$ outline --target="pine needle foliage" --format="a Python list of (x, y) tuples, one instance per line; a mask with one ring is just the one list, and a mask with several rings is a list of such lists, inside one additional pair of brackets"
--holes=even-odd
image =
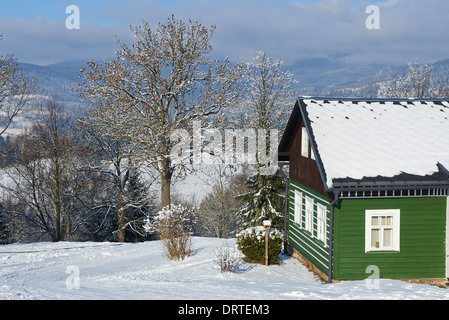
[(282, 229), (284, 219), (285, 183), (284, 179), (277, 173), (273, 175), (263, 175), (257, 174), (249, 177), (245, 184), (249, 189), (250, 191), (244, 194), (239, 195), (238, 199), (244, 200), (244, 204), (238, 212), (240, 230), (248, 228), (262, 225), (263, 220), (271, 220), (273, 228)]

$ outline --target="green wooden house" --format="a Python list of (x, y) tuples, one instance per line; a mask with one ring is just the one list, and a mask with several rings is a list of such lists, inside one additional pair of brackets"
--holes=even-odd
[(358, 280), (373, 277), (419, 281), (441, 280), (449, 278), (449, 235), (447, 231), (449, 220), (449, 100), (357, 100), (302, 97), (297, 100), (278, 148), (278, 161), (289, 163), (288, 205), (286, 217), (287, 241), (290, 252), (301, 260), (328, 282), (343, 280)]

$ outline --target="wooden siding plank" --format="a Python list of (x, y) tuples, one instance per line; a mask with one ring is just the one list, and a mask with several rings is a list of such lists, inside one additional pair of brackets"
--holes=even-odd
[[(320, 270), (326, 273), (328, 272), (328, 258), (329, 224), (330, 220), (329, 213), (329, 199), (317, 192), (309, 188), (298, 183), (298, 182), (290, 178), (288, 218), (288, 225), (289, 243), (300, 253)], [(305, 230), (305, 218), (300, 226), (294, 222), (294, 191), (296, 190), (302, 191), (303, 195), (312, 198), (314, 201), (313, 232), (311, 233)], [(317, 203), (324, 205), (326, 208), (326, 244), (317, 239)]]
[[(367, 266), (374, 265), (379, 267), (381, 277), (400, 279), (445, 278), (445, 254), (446, 198), (431, 197), (433, 198), (401, 198), (379, 199), (345, 199), (340, 201), (339, 206), (335, 211), (334, 243), (334, 280), (354, 280), (367, 278), (370, 274), (365, 273)], [(370, 209), (400, 209), (400, 252), (388, 252), (365, 253), (365, 211)]]

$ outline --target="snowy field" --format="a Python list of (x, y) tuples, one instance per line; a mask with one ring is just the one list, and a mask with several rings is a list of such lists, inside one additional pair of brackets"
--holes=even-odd
[(285, 256), (281, 266), (267, 266), (245, 263), (241, 264), (236, 273), (221, 273), (214, 261), (216, 249), (225, 245), (232, 246), (235, 242), (231, 240), (195, 237), (193, 244), (193, 255), (182, 261), (170, 261), (162, 255), (161, 245), (159, 241), (131, 244), (80, 242), (41, 243), (0, 245), (0, 299), (53, 300), (95, 300), (100, 299), (113, 300), (117, 299), (184, 300), (305, 300), (400, 299), (424, 300), (433, 299), (449, 299), (449, 290), (428, 285), (406, 283), (401, 281), (381, 280), (378, 287), (364, 281), (344, 282), (336, 284), (322, 284), (304, 266), (294, 259)]

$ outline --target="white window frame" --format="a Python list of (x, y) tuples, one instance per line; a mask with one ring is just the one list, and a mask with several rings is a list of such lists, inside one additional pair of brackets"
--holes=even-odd
[(302, 226), (302, 206), (303, 208), (302, 201), (302, 192), (295, 190), (294, 193), (294, 222)]
[(305, 230), (310, 232), (312, 235), (313, 237), (313, 223), (314, 203), (314, 199), (307, 196), (305, 198)]
[(327, 222), (326, 224), (327, 215), (327, 211), (325, 206), (319, 203), (317, 203), (317, 239), (321, 241), (326, 244)]
[[(400, 209), (388, 209), (386, 210), (365, 210), (365, 252), (376, 252), (389, 251), (387, 252), (395, 251), (400, 252)], [(391, 217), (392, 222), (391, 225), (383, 226), (379, 221), (378, 225), (372, 225), (373, 217), (383, 218), (384, 217)], [(391, 229), (392, 231), (391, 237), (392, 245), (388, 247), (384, 245), (384, 231), (387, 229)], [(376, 242), (376, 245), (371, 243), (372, 241), (372, 234), (373, 230), (379, 230), (379, 241)]]
[(309, 156), (309, 139), (307, 131), (308, 130), (304, 127), (302, 127), (301, 142), (301, 155), (304, 157), (308, 158)]

